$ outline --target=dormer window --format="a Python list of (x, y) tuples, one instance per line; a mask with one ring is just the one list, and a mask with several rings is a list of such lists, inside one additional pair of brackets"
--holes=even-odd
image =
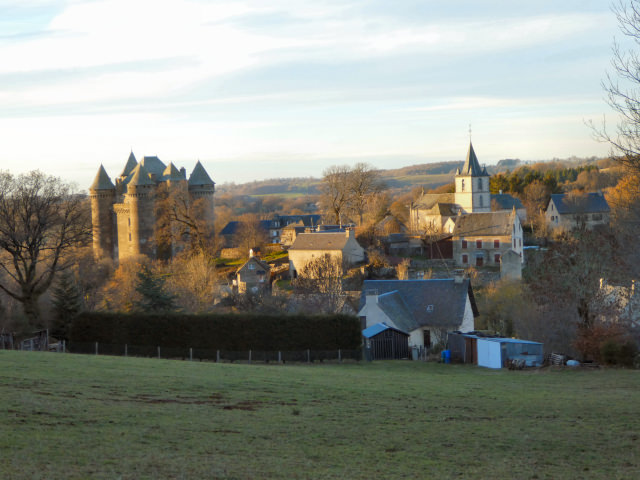
[(251, 270), (255, 270), (255, 265), (254, 263), (250, 263), (248, 266), (248, 269)]

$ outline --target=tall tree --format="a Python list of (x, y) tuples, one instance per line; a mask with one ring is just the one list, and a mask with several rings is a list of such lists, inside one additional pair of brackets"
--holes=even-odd
[(322, 193), (321, 202), (328, 213), (332, 216), (335, 223), (341, 223), (347, 219), (343, 218), (349, 207), (350, 201), (350, 193), (349, 189), (350, 179), (350, 170), (348, 166), (344, 165), (340, 166), (333, 166), (326, 169), (323, 173), (323, 180), (320, 188)]
[(70, 322), (82, 309), (82, 303), (79, 289), (72, 272), (67, 270), (60, 273), (57, 281), (52, 290), (52, 301), (54, 318), (52, 332), (53, 336), (66, 339)]
[(142, 296), (142, 300), (136, 303), (136, 307), (140, 310), (146, 312), (169, 312), (175, 310), (175, 297), (165, 289), (165, 278), (159, 275), (154, 275), (149, 269), (145, 267), (137, 274), (138, 278), (138, 283), (135, 290)]
[(64, 270), (71, 265), (71, 259), (66, 255), (72, 248), (90, 241), (91, 227), (89, 210), (81, 197), (75, 194), (72, 188), (61, 180), (38, 171), (15, 176), (7, 172), (0, 172), (0, 267), (7, 275), (10, 280), (0, 282), (0, 289), (22, 304), (25, 315), (34, 326), (40, 325), (40, 313), (37, 300), (50, 287), (57, 272)]
[(358, 217), (359, 225), (363, 225), (363, 216), (369, 200), (384, 189), (384, 184), (379, 177), (379, 172), (370, 165), (366, 163), (357, 163), (349, 173), (348, 195), (351, 208)]

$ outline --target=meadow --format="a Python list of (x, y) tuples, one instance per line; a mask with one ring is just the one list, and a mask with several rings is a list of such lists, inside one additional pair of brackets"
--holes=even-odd
[(640, 479), (640, 371), (616, 369), (576, 370), (557, 368), (517, 371), (493, 371), (472, 366), (400, 361), (337, 364), (251, 365), (64, 354), (0, 351), (0, 479), (361, 479), (486, 478), (497, 479)]

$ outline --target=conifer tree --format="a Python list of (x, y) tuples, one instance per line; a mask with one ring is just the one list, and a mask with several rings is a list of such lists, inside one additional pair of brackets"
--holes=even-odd
[(70, 271), (63, 271), (59, 277), (52, 291), (52, 300), (54, 317), (52, 328), (52, 336), (66, 339), (69, 325), (71, 321), (82, 309), (82, 304), (79, 291), (73, 275)]
[(174, 296), (165, 290), (165, 278), (153, 274), (148, 268), (144, 267), (138, 274), (138, 283), (135, 290), (143, 297), (140, 301), (136, 302), (135, 307), (141, 311), (150, 312), (168, 312), (176, 309)]

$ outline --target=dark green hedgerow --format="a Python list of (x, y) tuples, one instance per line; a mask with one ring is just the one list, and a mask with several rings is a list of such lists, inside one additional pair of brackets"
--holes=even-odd
[(315, 350), (359, 349), (361, 341), (360, 322), (356, 317), (344, 315), (311, 316), (295, 315), (274, 316), (250, 314), (218, 314), (198, 315), (176, 314), (133, 314), (86, 312), (77, 316), (72, 322), (69, 335), (71, 343), (97, 342), (115, 344), (145, 345), (181, 348), (188, 347), (240, 351), (252, 349), (269, 351), (310, 349)]

